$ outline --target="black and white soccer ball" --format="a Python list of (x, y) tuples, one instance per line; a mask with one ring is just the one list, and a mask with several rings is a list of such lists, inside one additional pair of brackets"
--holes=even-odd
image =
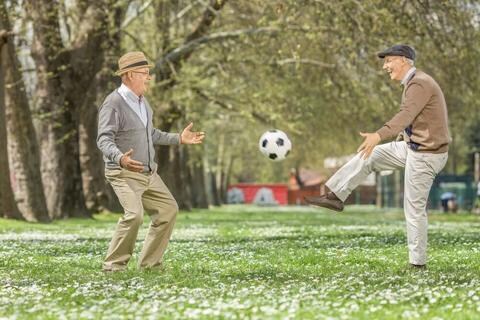
[(291, 150), (292, 146), (291, 142), (286, 134), (280, 130), (274, 129), (265, 132), (260, 138), (259, 143), (259, 148), (262, 153), (268, 158), (273, 161), (279, 161), (283, 160), (287, 157)]

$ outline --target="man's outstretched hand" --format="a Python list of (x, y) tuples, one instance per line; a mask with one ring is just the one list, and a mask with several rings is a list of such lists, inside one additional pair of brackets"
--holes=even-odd
[(142, 172), (144, 168), (143, 164), (141, 162), (134, 160), (130, 157), (133, 153), (133, 149), (131, 149), (123, 155), (120, 160), (120, 163), (121, 167), (126, 169), (130, 171), (138, 172)]
[(374, 148), (381, 140), (381, 138), (379, 134), (375, 132), (376, 133), (364, 133), (360, 132), (360, 135), (366, 139), (364, 141), (357, 150), (357, 152), (361, 152), (361, 156), (365, 159), (367, 159), (371, 154)]
[(201, 144), (205, 136), (205, 132), (192, 132), (191, 129), (193, 127), (193, 123), (191, 123), (182, 131), (180, 139), (182, 145), (183, 144)]

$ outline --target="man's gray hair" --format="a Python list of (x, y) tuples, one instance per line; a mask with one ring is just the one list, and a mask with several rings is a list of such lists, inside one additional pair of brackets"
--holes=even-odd
[(406, 59), (407, 63), (411, 65), (412, 66), (414, 66), (414, 60), (407, 58)]

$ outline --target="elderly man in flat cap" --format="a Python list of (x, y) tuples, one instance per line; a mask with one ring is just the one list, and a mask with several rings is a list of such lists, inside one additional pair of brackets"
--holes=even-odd
[(139, 259), (139, 268), (161, 268), (163, 256), (168, 244), (176, 218), (178, 207), (177, 203), (157, 172), (154, 144), (166, 145), (195, 144), (202, 143), (204, 132), (191, 132), (192, 122), (180, 134), (163, 132), (153, 127), (152, 120), (152, 110), (145, 96), (150, 78), (150, 65), (142, 52), (129, 52), (121, 57), (118, 62), (119, 69), (116, 74), (122, 78), (122, 85), (107, 96), (99, 111), (97, 144), (104, 157), (106, 178), (113, 188), (124, 210), (124, 214), (118, 223), (106, 255), (103, 267), (104, 271), (118, 271), (125, 270), (134, 250), (138, 230), (143, 221), (144, 210), (150, 215), (151, 223)]
[[(304, 198), (307, 203), (338, 211), (343, 211), (344, 202), (353, 190), (373, 171), (391, 170), (405, 168), (404, 187), (404, 209), (406, 221), (410, 266), (418, 268), (426, 268), (427, 230), (427, 214), (426, 210), (428, 195), (435, 177), (445, 166), (448, 156), (448, 145), (451, 140), (448, 128), (448, 119), (446, 103), (441, 88), (432, 77), (414, 67), (415, 51), (407, 45), (396, 45), (378, 54), (378, 57), (384, 59), (383, 68), (393, 80), (399, 81), (403, 87), (403, 92), (399, 112), (374, 133), (359, 133), (365, 139), (358, 149), (356, 156), (336, 172), (325, 184), (331, 191), (324, 195)], [(376, 146), (380, 141), (397, 137), (396, 141)]]

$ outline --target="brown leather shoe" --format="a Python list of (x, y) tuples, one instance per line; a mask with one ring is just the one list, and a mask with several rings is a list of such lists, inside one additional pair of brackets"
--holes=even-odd
[(309, 204), (326, 208), (332, 210), (340, 212), (344, 210), (344, 205), (342, 201), (336, 197), (336, 195), (331, 192), (327, 193), (329, 194), (318, 196), (308, 196), (304, 197), (305, 202)]

